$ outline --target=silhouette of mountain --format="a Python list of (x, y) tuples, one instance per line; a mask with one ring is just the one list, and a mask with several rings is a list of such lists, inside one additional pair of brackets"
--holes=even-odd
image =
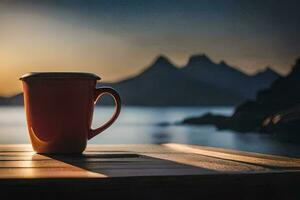
[(221, 89), (193, 78), (185, 74), (173, 64), (164, 56), (159, 56), (152, 64), (136, 76), (110, 85), (118, 90), (121, 94), (124, 103), (128, 105), (160, 106), (185, 106), (208, 105), (230, 105), (238, 103), (243, 99), (238, 95), (232, 93), (232, 92)]
[(24, 94), (20, 93), (19, 94), (8, 97), (0, 97), (0, 105), (23, 105), (23, 95)]
[(252, 76), (250, 76), (242, 72), (222, 61), (218, 64), (213, 62), (204, 54), (197, 55), (191, 56), (186, 66), (182, 68), (183, 72), (192, 77), (203, 82), (213, 85), (217, 87), (229, 90), (236, 94), (241, 96), (245, 98), (254, 98), (258, 90), (266, 88), (280, 75), (270, 69)]
[(254, 77), (258, 79), (273, 79), (274, 77), (278, 78), (279, 74), (274, 71), (268, 66), (264, 71), (261, 71), (257, 73), (252, 77)]
[[(237, 107), (234, 113), (231, 117), (227, 117), (209, 114), (200, 117), (190, 118), (183, 121), (183, 123), (192, 124), (213, 124), (220, 128), (233, 129), (242, 132), (251, 132), (255, 131), (266, 132), (299, 132), (300, 130), (300, 58), (298, 58), (289, 76), (277, 78), (272, 84), (270, 88), (259, 91), (255, 100), (247, 101)], [(269, 76), (273, 73), (270, 69), (266, 72), (258, 74), (257, 76)]]
[[(252, 76), (247, 75), (222, 61), (219, 63), (215, 63), (205, 54), (191, 56), (186, 65), (180, 68), (174, 65), (166, 56), (162, 55), (158, 56), (152, 63), (137, 75), (115, 83), (99, 83), (99, 85), (108, 85), (114, 87), (120, 91), (124, 103), (130, 105), (161, 106), (187, 106), (210, 105), (234, 105), (241, 102), (247, 98), (252, 98), (258, 90), (268, 87), (272, 81), (279, 77), (277, 73), (269, 69)], [(9, 105), (23, 104), (23, 96), (20, 94), (9, 98), (0, 98), (0, 104)], [(104, 98), (99, 104), (111, 104), (108, 98)]]
[(252, 93), (256, 93), (255, 94), (254, 98), (255, 97), (258, 91), (264, 89), (268, 89), (266, 88), (270, 87), (271, 83), (280, 77), (281, 77), (279, 74), (274, 71), (269, 67), (265, 67), (267, 68), (263, 71), (259, 72), (251, 77), (252, 81), (250, 81), (251, 84), (256, 86), (252, 87)]

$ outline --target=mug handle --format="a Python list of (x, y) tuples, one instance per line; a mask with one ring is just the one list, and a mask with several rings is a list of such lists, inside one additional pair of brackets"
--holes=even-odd
[(96, 103), (101, 96), (107, 94), (114, 98), (115, 106), (115, 111), (112, 117), (104, 124), (100, 127), (95, 129), (90, 129), (90, 131), (88, 135), (88, 139), (90, 139), (102, 132), (113, 124), (118, 117), (120, 113), (121, 107), (121, 99), (117, 91), (112, 88), (108, 87), (99, 87), (101, 88), (96, 88), (94, 92), (95, 96), (94, 97), (94, 104), (96, 104)]

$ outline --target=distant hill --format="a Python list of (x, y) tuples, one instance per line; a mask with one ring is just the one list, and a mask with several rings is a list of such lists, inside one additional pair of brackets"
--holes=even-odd
[(227, 64), (223, 60), (219, 63), (215, 63), (209, 58), (204, 54), (191, 56), (187, 64), (181, 69), (184, 73), (196, 79), (214, 86), (232, 91), (235, 94), (243, 97), (248, 99), (254, 98), (256, 94), (259, 90), (267, 88), (273, 81), (280, 76), (275, 72), (269, 68), (264, 71), (257, 73), (256, 75), (250, 76), (246, 74)]
[[(99, 85), (107, 85), (116, 88), (121, 94), (123, 103), (127, 105), (148, 106), (190, 106), (213, 105), (235, 105), (246, 99), (253, 98), (257, 91), (267, 87), (280, 76), (269, 68), (252, 76), (246, 74), (227, 64), (223, 61), (219, 63), (215, 63), (207, 56), (203, 54), (191, 56), (187, 64), (180, 68), (171, 63), (167, 57), (160, 55), (148, 66), (137, 75), (115, 83), (99, 83)], [(0, 98), (0, 105), (17, 105), (23, 103), (23, 98), (21, 94), (8, 98)], [(105, 98), (98, 104), (110, 104), (109, 98)]]
[(3, 105), (23, 105), (23, 94), (21, 93), (18, 94), (10, 97), (0, 97), (0, 106)]

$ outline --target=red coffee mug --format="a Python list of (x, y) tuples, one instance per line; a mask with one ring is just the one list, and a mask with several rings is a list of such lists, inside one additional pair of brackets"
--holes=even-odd
[[(97, 75), (89, 73), (68, 73), (53, 72), (49, 73), (31, 73), (23, 75), (20, 79), (23, 83), (24, 98), (28, 129), (33, 149), (38, 153), (80, 153), (84, 151), (86, 147), (87, 141), (103, 131), (113, 124), (119, 115), (121, 107), (121, 102), (119, 94), (113, 89), (109, 87), (104, 87), (96, 88), (96, 82), (101, 79)], [(107, 94), (112, 96), (116, 105), (115, 111), (110, 120), (100, 127), (96, 129), (91, 129), (92, 120), (94, 105), (100, 96)]]

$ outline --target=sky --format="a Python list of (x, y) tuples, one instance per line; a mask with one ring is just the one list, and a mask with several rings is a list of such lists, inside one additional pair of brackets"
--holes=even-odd
[(296, 1), (230, 0), (223, 1), (183, 0), (135, 0), (129, 1), (111, 0), (0, 0), (0, 95), (11, 95), (21, 91), (21, 85), (18, 79), (22, 74), (32, 71), (84, 71), (96, 73), (105, 81), (116, 81), (137, 73), (152, 62), (154, 58), (161, 54), (165, 55), (178, 66), (184, 65), (192, 54), (204, 53), (217, 63), (223, 60), (248, 74), (253, 74), (269, 66), (283, 75), (288, 73), (296, 58), (300, 56), (300, 11), (300, 3)]

